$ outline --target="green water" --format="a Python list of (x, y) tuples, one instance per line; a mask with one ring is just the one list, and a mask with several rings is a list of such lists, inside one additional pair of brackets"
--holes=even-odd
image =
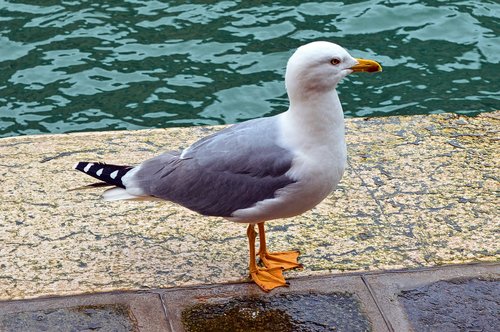
[(499, 109), (500, 5), (497, 1), (347, 1), (343, 2), (259, 1), (53, 1), (0, 1), (0, 137), (32, 134), (234, 123), (252, 118), (272, 115), (287, 110), (287, 101), (283, 80), (286, 61), (296, 47), (309, 41), (328, 40), (343, 45), (353, 56), (375, 59), (384, 66), (384, 72), (376, 75), (350, 75), (339, 88), (346, 116), (353, 117), (452, 112), (472, 115)]

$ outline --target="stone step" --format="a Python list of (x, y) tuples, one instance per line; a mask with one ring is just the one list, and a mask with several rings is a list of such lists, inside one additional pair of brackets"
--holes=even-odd
[(204, 331), (312, 331), (496, 331), (500, 323), (500, 263), (482, 263), (404, 270), (293, 278), (288, 288), (279, 288), (264, 294), (254, 283), (223, 284), (183, 288), (150, 290), (141, 292), (121, 292), (0, 302), (0, 331), (10, 332), (67, 331), (165, 331), (185, 332)]

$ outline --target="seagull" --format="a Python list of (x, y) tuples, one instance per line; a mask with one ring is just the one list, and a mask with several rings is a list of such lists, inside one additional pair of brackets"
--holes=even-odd
[[(313, 208), (329, 195), (337, 186), (345, 170), (347, 157), (343, 111), (336, 89), (339, 82), (346, 76), (354, 72), (378, 72), (382, 70), (380, 64), (372, 60), (354, 58), (341, 46), (327, 41), (315, 41), (299, 47), (290, 58), (286, 66), (285, 84), (289, 100), (289, 110), (274, 116), (255, 119), (233, 125), (201, 139), (182, 151), (169, 151), (147, 160), (136, 166), (114, 165), (97, 162), (78, 162), (74, 168), (102, 181), (99, 185), (114, 186), (103, 193), (104, 200), (164, 200), (176, 203), (206, 216), (217, 216), (235, 222), (248, 224), (247, 231), (249, 246), (249, 271), (252, 280), (265, 291), (288, 285), (283, 275), (284, 270), (303, 267), (298, 261), (299, 251), (269, 252), (266, 243), (264, 225), (267, 221), (297, 216)], [(258, 234), (259, 240), (258, 253), (255, 242)], [(261, 261), (257, 265), (257, 255)]]

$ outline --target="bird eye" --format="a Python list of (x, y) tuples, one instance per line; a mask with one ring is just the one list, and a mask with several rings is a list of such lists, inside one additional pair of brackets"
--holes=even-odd
[(330, 61), (332, 65), (337, 65), (341, 62), (340, 59), (336, 58), (334, 58)]

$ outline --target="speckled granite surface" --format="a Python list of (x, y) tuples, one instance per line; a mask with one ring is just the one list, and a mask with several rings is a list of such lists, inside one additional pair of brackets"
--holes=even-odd
[[(105, 202), (99, 199), (101, 189), (67, 191), (93, 181), (71, 167), (78, 160), (103, 161), (110, 163), (135, 163), (169, 149), (182, 148), (217, 128), (196, 127), (191, 128), (21, 137), (0, 139), (0, 300), (126, 289), (137, 289), (241, 281), (247, 278), (247, 246), (245, 226), (220, 219), (203, 217), (170, 203), (148, 202)], [(300, 249), (305, 270), (285, 273), (287, 277), (346, 271), (390, 269), (476, 261), (498, 261), (500, 257), (498, 235), (500, 221), (498, 204), (500, 151), (500, 111), (473, 118), (443, 115), (348, 120), (349, 168), (336, 192), (316, 208), (300, 217), (267, 223), (270, 250)]]

